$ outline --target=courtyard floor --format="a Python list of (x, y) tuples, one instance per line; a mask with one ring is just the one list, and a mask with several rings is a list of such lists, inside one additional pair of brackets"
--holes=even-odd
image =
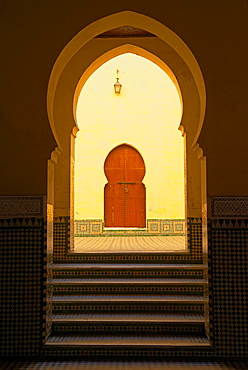
[(100, 237), (102, 236), (86, 237), (75, 237), (74, 252), (81, 252), (85, 253), (92, 252), (98, 253), (107, 252), (115, 252), (119, 253), (130, 252), (155, 252), (182, 251), (186, 249), (186, 236), (148, 236), (108, 236)]

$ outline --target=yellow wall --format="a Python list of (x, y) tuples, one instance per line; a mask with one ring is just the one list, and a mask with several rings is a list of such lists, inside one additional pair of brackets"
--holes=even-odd
[[(161, 36), (161, 30), (164, 26), (171, 30), (182, 39), (195, 56), (202, 72), (207, 90), (208, 101), (205, 119), (199, 142), (207, 158), (207, 186), (208, 196), (246, 196), (248, 192), (247, 149), (247, 113), (248, 90), (244, 79), (247, 73), (247, 49), (244, 43), (244, 37), (247, 33), (247, 17), (248, 3), (244, 1), (187, 1), (183, 0), (171, 1), (158, 0), (155, 5), (149, 0), (135, 0), (127, 3), (109, 0), (108, 4), (89, 0), (79, 1), (65, 0), (60, 2), (53, 0), (48, 2), (25, 0), (25, 6), (19, 1), (2, 1), (1, 22), (2, 35), (1, 40), (0, 77), (1, 81), (0, 97), (1, 145), (1, 169), (0, 194), (5, 195), (47, 194), (47, 161), (57, 145), (51, 131), (52, 119), (48, 118), (46, 102), (49, 81), (55, 62), (68, 43), (81, 31), (96, 21), (127, 9), (159, 22), (158, 28), (150, 31)], [(59, 73), (55, 79), (59, 97), (52, 101), (62, 152), (68, 155), (69, 135), (74, 123), (73, 118), (69, 121), (72, 109), (70, 105), (72, 101), (76, 83), (73, 79), (78, 80), (77, 67), (91, 64), (99, 55), (97, 51), (101, 48), (101, 42), (108, 43), (106, 39), (93, 39), (98, 43), (96, 48), (84, 48), (80, 62), (72, 64), (70, 75), (64, 67), (62, 78)], [(59, 177), (59, 185), (55, 187), (55, 209), (61, 208), (60, 215), (68, 215), (69, 199), (67, 188), (65, 194), (60, 191), (62, 179), (67, 184), (69, 175)], [(175, 64), (175, 76), (187, 86), (192, 82), (185, 65)], [(157, 56), (165, 50), (169, 60), (173, 57), (161, 40), (153, 40), (164, 45), (152, 49)], [(148, 51), (153, 38), (139, 41)], [(145, 19), (144, 26), (132, 20), (126, 23), (143, 28), (150, 23)], [(99, 32), (105, 31), (114, 26), (106, 22)], [(68, 173), (68, 169), (61, 160), (62, 153), (57, 163)], [(189, 170), (189, 190), (195, 182)], [(192, 95), (189, 94), (189, 112), (193, 110)], [(189, 203), (192, 209), (195, 203), (199, 203), (196, 197)], [(192, 113), (189, 122), (199, 117)], [(61, 83), (66, 80), (66, 87)], [(179, 44), (178, 51), (183, 50)], [(121, 24), (119, 18), (115, 22)], [(66, 95), (66, 99), (60, 99)]]
[[(183, 139), (181, 133), (178, 129), (182, 113), (180, 100), (175, 86), (165, 72), (155, 64), (145, 58), (129, 53), (110, 59), (93, 73), (86, 82), (79, 97), (77, 109), (77, 122), (80, 129), (76, 139), (75, 156), (75, 218), (103, 218), (103, 208), (104, 204), (103, 193), (104, 186), (107, 182), (103, 168), (105, 159), (111, 149), (120, 144), (127, 143), (137, 148), (142, 155), (146, 165), (146, 173), (144, 181), (147, 191), (147, 218), (184, 218), (184, 158)], [(116, 69), (120, 70), (119, 74), (122, 90), (120, 95), (115, 95), (113, 85), (116, 80)]]

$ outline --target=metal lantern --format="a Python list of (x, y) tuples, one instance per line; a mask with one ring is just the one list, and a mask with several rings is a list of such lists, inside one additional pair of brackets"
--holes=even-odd
[(116, 83), (114, 84), (114, 88), (115, 94), (119, 94), (118, 95), (120, 94), (122, 85), (120, 84), (118, 76), (116, 79), (117, 79)]

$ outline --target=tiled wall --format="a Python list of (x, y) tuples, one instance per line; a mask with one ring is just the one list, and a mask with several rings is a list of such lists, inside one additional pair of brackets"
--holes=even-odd
[(78, 236), (106, 235), (111, 234), (111, 235), (118, 234), (133, 234), (137, 235), (142, 234), (167, 235), (185, 235), (185, 220), (179, 219), (171, 220), (173, 219), (151, 219), (147, 220), (147, 228), (139, 230), (115, 230), (104, 229), (104, 224), (103, 220), (99, 219), (85, 219), (81, 220), (75, 220), (75, 235)]
[(51, 289), (48, 278), (49, 272), (49, 268), (46, 262), (50, 260), (51, 256), (47, 250), (47, 235), (46, 212), (46, 205), (44, 197), (22, 197), (15, 196), (11, 197), (0, 197), (0, 232), (1, 248), (0, 252), (1, 268), (1, 309), (1, 355), (35, 355), (39, 353), (43, 339), (49, 331), (51, 321), (51, 317), (45, 297), (48, 292), (48, 298), (50, 297)]
[(53, 205), (47, 204), (47, 221), (45, 222), (44, 239), (44, 276), (43, 299), (45, 306), (45, 313), (43, 335), (43, 342), (51, 331), (52, 325), (52, 312), (53, 306), (52, 302), (53, 296), (53, 286), (52, 282), (53, 276), (52, 277), (53, 255), (53, 235), (54, 229), (53, 225), (54, 211)]
[[(248, 198), (235, 198), (215, 197), (210, 199), (208, 207), (209, 212), (208, 225), (208, 257), (205, 262), (208, 262), (209, 267), (205, 277), (209, 279), (209, 285), (205, 289), (206, 302), (205, 306), (206, 328), (213, 346), (211, 351), (205, 352), (205, 356), (238, 356), (243, 357), (248, 355), (248, 345), (247, 340), (248, 326), (247, 310), (248, 304), (247, 300), (248, 262), (247, 250), (248, 243), (247, 236), (248, 227), (247, 210)], [(187, 221), (188, 244), (191, 252), (189, 256), (179, 257), (181, 259), (196, 261), (202, 260), (203, 256), (202, 249), (202, 226), (201, 219), (197, 218), (189, 218)], [(65, 225), (57, 228), (61, 233), (58, 239), (64, 238), (64, 246), (68, 245), (68, 230), (66, 224), (65, 219), (60, 219), (61, 223)], [(173, 256), (169, 255), (161, 255), (161, 260), (173, 260), (177, 261), (178, 256)], [(192, 351), (194, 352), (187, 351), (187, 355), (201, 356), (202, 352)], [(61, 248), (61, 255), (65, 256)]]
[(70, 249), (70, 221), (69, 217), (58, 217), (54, 219), (54, 227), (53, 244), (54, 242), (53, 249), (53, 258), (54, 260), (58, 260), (62, 259), (65, 254), (67, 254)]
[[(53, 211), (50, 206), (46, 211), (44, 197), (0, 197), (1, 269), (1, 347), (2, 355), (31, 355), (40, 354), (42, 341), (49, 330), (51, 322), (51, 274), (50, 270), (52, 245), (52, 233), (54, 232), (54, 251), (58, 259), (66, 257), (69, 246), (69, 218), (56, 219), (53, 232), (51, 219)], [(206, 317), (209, 313), (209, 330), (213, 350), (204, 352), (204, 356), (236, 356), (243, 357), (248, 356), (248, 292), (247, 288), (248, 276), (248, 198), (225, 198), (217, 197), (210, 199), (208, 225), (209, 303), (210, 313), (206, 304)], [(190, 218), (187, 223), (188, 238), (191, 254), (183, 258), (194, 261), (202, 259), (202, 233), (201, 220)], [(188, 351), (184, 355), (202, 356), (201, 351)], [(170, 259), (177, 260), (177, 256), (168, 255), (161, 255), (161, 260)]]
[(210, 283), (209, 287), (210, 291), (209, 298), (211, 323), (211, 336), (218, 356), (248, 356), (248, 265), (248, 198), (240, 197), (214, 197), (209, 200), (210, 219), (209, 222), (209, 247)]
[[(187, 227), (185, 227), (185, 221), (181, 220), (176, 220), (171, 225), (176, 228), (179, 223), (178, 233), (172, 235), (182, 235), (181, 232), (182, 226), (185, 233), (187, 232), (188, 245), (191, 253), (188, 255), (182, 254), (184, 255), (177, 256), (169, 254), (161, 254), (155, 257), (157, 261), (174, 260), (182, 260), (201, 261), (203, 257), (202, 250), (202, 223), (200, 218), (187, 218)], [(70, 221), (68, 217), (59, 217), (54, 220), (54, 261), (67, 260), (76, 260), (80, 261), (86, 258), (79, 255), (72, 255), (68, 254), (70, 247), (69, 237), (70, 231)], [(116, 260), (117, 256), (107, 256), (101, 257), (105, 262), (109, 261)], [(90, 230), (89, 222), (85, 225), (83, 225), (83, 231)], [(97, 225), (95, 229), (96, 233), (87, 235), (91, 235), (99, 236), (98, 231), (100, 226)], [(120, 262), (125, 260), (126, 257), (119, 255), (118, 259)], [(94, 223), (102, 225), (102, 220), (94, 220)], [(166, 224), (167, 220), (159, 220), (161, 222), (160, 226)], [(146, 260), (152, 260), (153, 256), (151, 255), (146, 257)], [(144, 232), (135, 231), (135, 235), (140, 233), (143, 235)], [(160, 235), (162, 234), (147, 233), (147, 235)], [(99, 235), (108, 235), (108, 231), (106, 234), (103, 233)], [(137, 257), (133, 256), (134, 261)], [(158, 219), (154, 221), (158, 223)], [(110, 231), (111, 235), (115, 235)], [(123, 231), (121, 232), (124, 236)]]

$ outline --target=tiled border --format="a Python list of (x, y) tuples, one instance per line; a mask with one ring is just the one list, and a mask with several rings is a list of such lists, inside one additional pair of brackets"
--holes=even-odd
[(20, 217), (46, 217), (45, 196), (0, 196), (0, 218), (5, 219)]
[(219, 219), (248, 219), (248, 197), (215, 197), (217, 196), (209, 198), (209, 204), (210, 216), (213, 220), (213, 218)]
[(103, 223), (100, 221), (101, 222), (97, 221), (99, 222), (95, 221), (94, 223), (94, 221), (90, 223), (90, 234), (101, 234), (103, 231)]
[(103, 236), (108, 235), (116, 235), (114, 234), (123, 235), (128, 235), (132, 234), (137, 235), (155, 234), (162, 235), (185, 235), (185, 220), (179, 219), (147, 219), (147, 228), (134, 230), (135, 229), (120, 230), (104, 229), (104, 224), (103, 220), (99, 219), (84, 219), (80, 220), (75, 220), (74, 222), (75, 236), (89, 236), (98, 234)]
[(125, 255), (125, 253), (116, 255), (115, 253), (101, 253), (94, 257), (85, 253), (68, 254), (69, 248), (69, 217), (59, 217), (54, 219), (54, 261), (58, 262), (63, 260), (72, 261), (87, 261), (95, 259), (95, 261), (99, 260), (107, 262), (111, 262), (119, 260), (120, 262), (136, 261), (140, 260), (141, 263), (144, 259), (147, 261), (185, 261), (202, 261), (202, 223), (200, 218), (187, 218), (187, 236), (190, 253), (186, 254), (184, 253), (180, 255), (172, 255), (169, 253), (156, 253), (158, 254), (150, 253), (145, 253), (140, 256), (140, 254), (134, 255)]

